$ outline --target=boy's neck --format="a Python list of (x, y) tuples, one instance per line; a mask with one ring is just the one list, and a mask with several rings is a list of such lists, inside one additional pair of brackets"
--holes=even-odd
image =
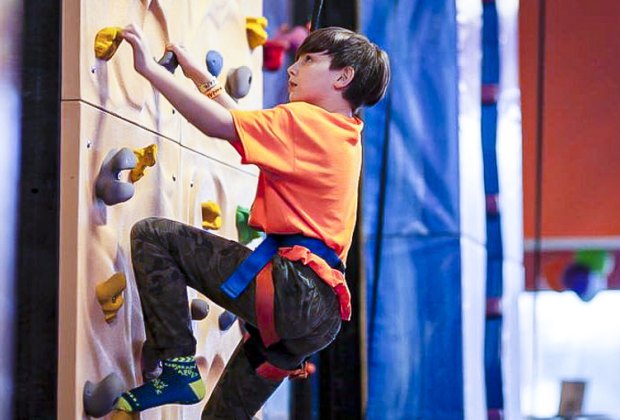
[(349, 118), (352, 118), (354, 114), (353, 113), (352, 109), (348, 106), (347, 106), (343, 108), (325, 109), (328, 111), (332, 113), (338, 113), (343, 115)]
[(352, 118), (354, 114), (349, 103), (346, 101), (341, 100), (337, 100), (329, 101), (331, 100), (326, 100), (319, 103), (314, 103), (312, 104), (322, 108), (331, 113), (336, 113), (341, 114), (349, 118)]

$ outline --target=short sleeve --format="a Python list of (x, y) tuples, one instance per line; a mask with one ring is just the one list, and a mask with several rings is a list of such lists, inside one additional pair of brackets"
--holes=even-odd
[(294, 119), (290, 110), (284, 104), (272, 109), (255, 111), (231, 110), (235, 127), (241, 142), (233, 145), (241, 155), (243, 164), (254, 164), (263, 169), (273, 172), (285, 173), (293, 170), (295, 158), (294, 153)]

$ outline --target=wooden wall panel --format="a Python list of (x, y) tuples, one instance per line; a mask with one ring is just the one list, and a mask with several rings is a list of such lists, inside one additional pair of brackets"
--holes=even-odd
[[(95, 2), (91, 0), (64, 0), (63, 19), (61, 173), (61, 195), (59, 379), (58, 418), (83, 418), (82, 390), (86, 380), (98, 381), (113, 371), (119, 374), (129, 388), (141, 383), (140, 356), (144, 333), (140, 305), (130, 260), (129, 233), (134, 222), (149, 216), (167, 217), (199, 227), (201, 223), (201, 201), (215, 200), (222, 208), (223, 226), (216, 234), (237, 240), (235, 213), (237, 205), (250, 206), (256, 189), (257, 169), (251, 166), (241, 166), (239, 156), (226, 141), (210, 139), (188, 124), (170, 104), (133, 70), (129, 46), (125, 42), (108, 63), (94, 59), (93, 45), (96, 32), (106, 26), (124, 26), (132, 21), (142, 25), (154, 53), (159, 58), (168, 39), (183, 44), (198, 58), (203, 57), (208, 49), (218, 49), (225, 59), (221, 82), (230, 68), (246, 65), (252, 69), (254, 76), (250, 94), (239, 101), (243, 109), (260, 109), (262, 101), (262, 49), (249, 50), (245, 30), (245, 16), (261, 16), (262, 2), (254, 0), (168, 0)], [(108, 206), (96, 198), (95, 185), (102, 163), (111, 150), (125, 147), (137, 149), (152, 144), (158, 145), (157, 163), (136, 183), (134, 196), (126, 202)], [(242, 335), (238, 325), (225, 332), (218, 330), (217, 319), (222, 309), (211, 303), (211, 313), (204, 321), (194, 322), (201, 371), (209, 394)], [(125, 302), (113, 323), (107, 323), (95, 297), (95, 286), (117, 272), (123, 272), (128, 280), (124, 294)], [(205, 402), (191, 407), (170, 406), (147, 411), (141, 419), (193, 419), (199, 417)], [(181, 83), (191, 84), (178, 69), (175, 75)], [(188, 290), (189, 298), (200, 297), (197, 292)], [(122, 171), (120, 180), (127, 180), (128, 171)]]

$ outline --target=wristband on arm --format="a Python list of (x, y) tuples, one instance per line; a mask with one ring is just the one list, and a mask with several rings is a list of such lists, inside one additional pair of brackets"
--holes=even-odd
[(223, 89), (217, 78), (213, 77), (213, 78), (204, 83), (198, 84), (198, 88), (201, 93), (205, 95), (210, 99), (214, 99), (222, 93)]

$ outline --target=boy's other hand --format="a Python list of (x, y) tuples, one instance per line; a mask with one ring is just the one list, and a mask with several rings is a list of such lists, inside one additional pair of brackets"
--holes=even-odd
[(140, 74), (146, 77), (152, 68), (157, 64), (154, 60), (150, 52), (150, 50), (142, 31), (136, 24), (131, 24), (123, 29), (123, 37), (131, 46), (133, 50), (134, 62), (134, 69)]
[(166, 50), (171, 51), (176, 55), (178, 63), (182, 70), (184, 75), (198, 85), (207, 81), (212, 77), (205, 68), (203, 69), (204, 65), (192, 57), (188, 50), (184, 47), (174, 43), (166, 44)]

